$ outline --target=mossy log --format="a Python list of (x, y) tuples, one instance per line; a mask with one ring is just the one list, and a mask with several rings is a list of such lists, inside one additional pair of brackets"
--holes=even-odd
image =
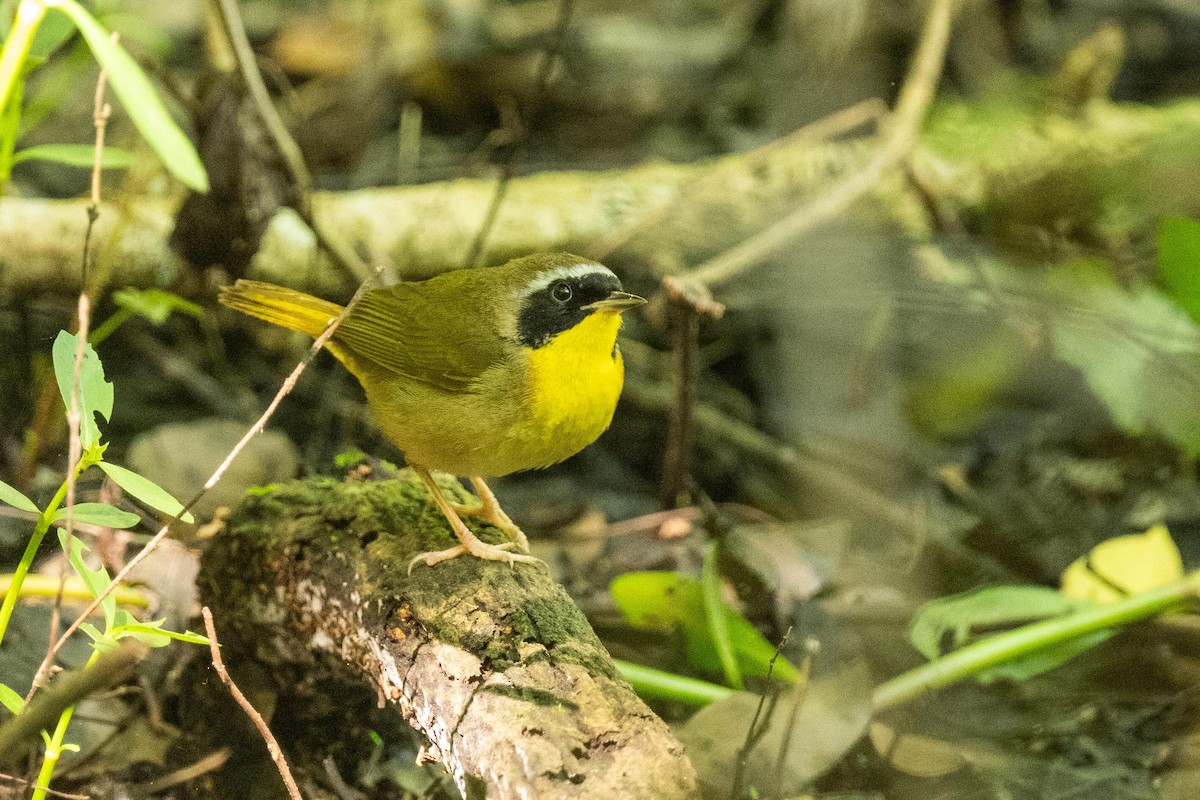
[[(696, 795), (695, 775), (680, 743), (628, 686), (581, 613), (544, 566), (509, 565), (466, 557), (407, 572), (408, 561), (419, 552), (449, 546), (451, 533), (424, 490), (415, 480), (348, 482), (320, 479), (269, 487), (250, 493), (205, 554), (199, 582), (204, 600), (213, 610), (223, 642), (251, 655), (271, 669), (301, 664), (321, 670), (322, 654), (332, 654), (352, 668), (428, 740), (430, 755), (443, 763), (466, 798), (688, 798)], [(500, 539), (500, 533), (477, 524), (483, 538)], [(465, 494), (456, 484), (446, 483), (447, 491)]]

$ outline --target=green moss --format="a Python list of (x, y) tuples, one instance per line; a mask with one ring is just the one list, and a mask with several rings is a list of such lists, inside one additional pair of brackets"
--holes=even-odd
[[(522, 643), (535, 641), (547, 647), (546, 659), (577, 664), (594, 674), (616, 677), (617, 671), (580, 611), (542, 567), (503, 565), (466, 556), (432, 566), (418, 565), (408, 575), (408, 564), (419, 553), (452, 547), (456, 539), (419, 480), (402, 477), (393, 480), (358, 482), (319, 478), (265, 487), (251, 492), (229, 521), (228, 530), (213, 544), (238, 570), (242, 584), (268, 586), (292, 568), (277, 559), (303, 560), (326, 581), (355, 583), (372, 610), (385, 617), (404, 606), (408, 621), (436, 638), (479, 655), (499, 672), (519, 661)], [(504, 542), (503, 532), (471, 519), (467, 522), (485, 542)], [(470, 497), (454, 480), (440, 482), (453, 501), (468, 502)]]

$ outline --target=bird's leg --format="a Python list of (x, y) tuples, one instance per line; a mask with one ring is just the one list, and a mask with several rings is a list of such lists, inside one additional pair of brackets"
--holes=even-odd
[(539, 564), (543, 562), (535, 557), (509, 552), (509, 549), (517, 546), (517, 542), (510, 542), (499, 545), (493, 545), (483, 542), (469, 530), (427, 469), (409, 464), (427, 486), (435, 502), (447, 519), (460, 544), (444, 550), (422, 553), (411, 560), (408, 568), (409, 574), (417, 563), (423, 563), (431, 566), (439, 562), (455, 558), (468, 553), (479, 558), (487, 560), (507, 561), (511, 565), (517, 563)]
[(471, 476), (470, 480), (480, 500), (480, 506), (450, 503), (451, 507), (460, 515), (472, 516), (481, 519), (506, 532), (516, 545), (518, 550), (529, 553), (529, 545), (526, 535), (521, 530), (502, 509), (495, 495), (481, 476)]

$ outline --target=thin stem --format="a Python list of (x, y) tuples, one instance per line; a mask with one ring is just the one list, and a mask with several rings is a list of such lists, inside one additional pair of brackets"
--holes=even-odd
[[(19, 589), (19, 595), (23, 598), (34, 597), (53, 598), (59, 593), (60, 577), (56, 575), (33, 574), (26, 577)], [(93, 598), (91, 591), (81, 579), (77, 577), (68, 579), (62, 586), (62, 595), (64, 599), (90, 602)], [(149, 600), (144, 594), (132, 587), (124, 586), (116, 589), (114, 593), (118, 604), (140, 608), (149, 608)], [(0, 576), (0, 595), (8, 596), (12, 585), (13, 576)]]
[(12, 169), (15, 163), (14, 152), (21, 122), (24, 91), (24, 81), (18, 81), (11, 94), (8, 106), (0, 109), (0, 194), (10, 181)]
[(872, 700), (876, 712), (889, 709), (936, 689), (977, 674), (995, 666), (1097, 631), (1118, 627), (1178, 608), (1196, 599), (1200, 592), (1200, 570), (1179, 581), (1134, 595), (1117, 602), (1084, 609), (1071, 614), (1027, 625), (1009, 632), (988, 637), (887, 681), (876, 688)]
[[(63, 740), (75, 709), (74, 704), (63, 710), (53, 733), (47, 745), (43, 762), (31, 800), (45, 800), (51, 780), (62, 752)], [(85, 666), (85, 670), (93, 666), (100, 654), (99, 650), (94, 649)]]
[(229, 675), (221, 656), (220, 645), (210, 609), (206, 606), (201, 609), (209, 641), (213, 666), (222, 682), (226, 685), (234, 699), (250, 718), (264, 740), (269, 753), (279, 772), (289, 796), (293, 800), (303, 800), (297, 785), (279, 745), (262, 716), (254, 707), (237, 686)]
[(128, 320), (132, 318), (133, 312), (127, 308), (120, 308), (104, 320), (105, 321), (95, 328), (88, 338), (88, 342), (94, 347), (106, 339)]
[(735, 690), (713, 683), (664, 671), (617, 659), (616, 664), (621, 675), (629, 682), (640, 697), (672, 701), (694, 706), (703, 706), (726, 698), (734, 694)]
[(0, 642), (2, 642), (17, 600), (21, 593), (23, 583), (46, 533), (49, 529), (54, 515), (66, 496), (68, 488), (67, 481), (64, 481), (44, 511), (39, 514), (33, 533), (19, 562), (10, 579), (9, 588), (0, 607)]

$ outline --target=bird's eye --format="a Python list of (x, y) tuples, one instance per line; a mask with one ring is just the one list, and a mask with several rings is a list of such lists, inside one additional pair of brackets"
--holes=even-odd
[(551, 292), (553, 299), (560, 303), (566, 303), (572, 298), (573, 294), (571, 286), (564, 282), (559, 282), (552, 287)]

